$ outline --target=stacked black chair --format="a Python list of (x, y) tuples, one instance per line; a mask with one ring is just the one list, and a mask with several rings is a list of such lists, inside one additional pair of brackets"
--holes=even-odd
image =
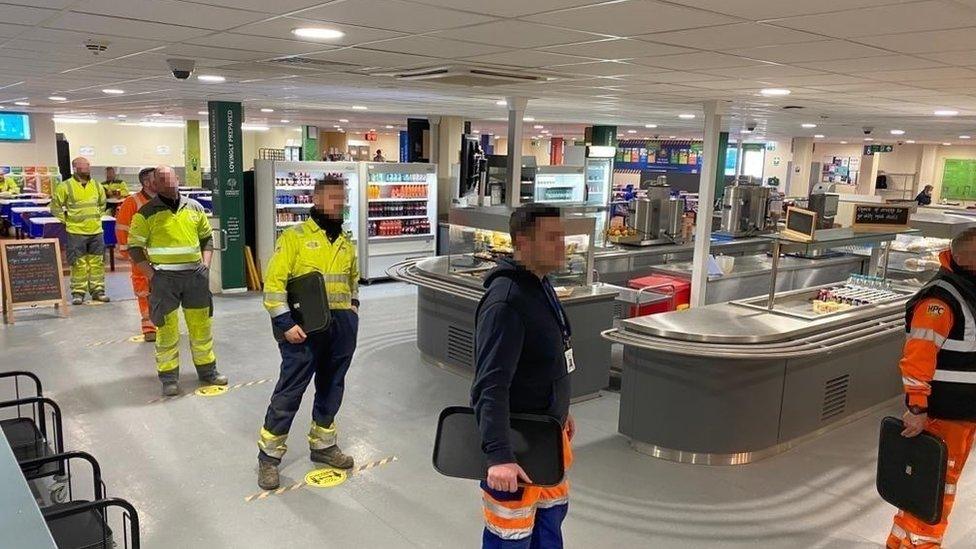
[[(16, 408), (16, 417), (0, 420), (0, 430), (7, 439), (26, 479), (35, 482), (48, 477), (54, 477), (50, 505), (42, 506), (40, 510), (59, 549), (109, 549), (117, 546), (109, 522), (108, 510), (116, 507), (122, 511), (123, 548), (140, 548), (138, 513), (130, 503), (122, 499), (108, 497), (101, 475), (101, 468), (94, 457), (84, 452), (64, 451), (61, 409), (54, 401), (43, 396), (40, 380), (30, 372), (0, 372), (0, 379), (9, 378), (14, 381), (15, 400), (0, 402), (0, 410)], [(72, 460), (83, 460), (90, 463), (92, 475), (92, 499), (75, 499), (72, 484), (71, 464)], [(20, 385), (25, 380), (30, 382), (34, 389), (32, 396), (22, 397)], [(30, 416), (21, 414), (23, 407), (30, 407)], [(48, 410), (51, 414), (51, 422), (47, 420)]]

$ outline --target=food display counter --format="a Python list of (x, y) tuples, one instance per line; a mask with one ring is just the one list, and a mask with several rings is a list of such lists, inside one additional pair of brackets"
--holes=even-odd
[[(904, 304), (918, 287), (895, 285), (867, 275), (853, 275), (846, 281), (680, 311), (622, 320), (617, 327), (603, 333), (609, 341), (624, 345), (619, 420), (619, 431), (630, 439), (634, 449), (652, 456), (684, 463), (726, 465), (749, 463), (786, 450), (901, 394), (902, 386), (897, 365), (904, 341)], [(774, 242), (784, 253), (802, 251), (807, 255), (819, 248), (874, 242), (876, 246), (894, 239), (894, 234), (856, 235), (842, 241), (805, 244)]]
[(976, 211), (968, 210), (957, 210), (926, 208), (920, 208), (910, 216), (909, 226), (919, 230), (923, 236), (937, 238), (950, 239), (970, 228), (976, 227)]
[[(650, 271), (650, 267), (674, 262), (691, 261), (694, 247), (693, 242), (678, 244), (670, 244), (642, 247), (621, 245), (605, 248), (597, 248), (594, 252), (594, 266), (598, 281), (613, 284), (624, 285), (633, 278), (645, 275)], [(770, 246), (768, 239), (752, 238), (733, 239), (725, 238), (712, 238), (710, 253), (715, 255), (738, 256), (769, 252)]]
[[(495, 265), (494, 258), (512, 253), (507, 230), (511, 210), (504, 207), (454, 209), (451, 213), (451, 253), (445, 256), (406, 260), (386, 270), (389, 277), (419, 286), (418, 305), (417, 345), (426, 361), (438, 365), (456, 368), (473, 373), (475, 353), (475, 315), (477, 306), (484, 292), (483, 279)], [(595, 223), (594, 217), (567, 215), (565, 219), (567, 268), (551, 277), (573, 328), (573, 345), (576, 369), (571, 375), (573, 399), (594, 395), (609, 384), (610, 342), (601, 337), (601, 333), (613, 326), (617, 293), (614, 287), (593, 282), (593, 250), (591, 244)]]

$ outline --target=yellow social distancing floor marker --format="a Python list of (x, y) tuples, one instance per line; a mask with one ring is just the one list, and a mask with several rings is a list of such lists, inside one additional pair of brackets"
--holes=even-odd
[(142, 334), (134, 336), (128, 338), (128, 342), (139, 343), (145, 342), (145, 336)]
[(331, 468), (323, 468), (310, 471), (305, 478), (305, 483), (309, 486), (320, 488), (329, 488), (337, 486), (343, 483), (347, 478), (347, 473), (342, 470)]
[(351, 476), (355, 476), (364, 471), (392, 463), (398, 460), (396, 456), (391, 456), (357, 466), (348, 471), (329, 468), (316, 469), (308, 473), (303, 481), (299, 482), (273, 490), (260, 492), (244, 497), (246, 503), (267, 498), (273, 495), (280, 495), (308, 486), (319, 488), (328, 488), (340, 485)]
[(197, 389), (193, 392), (198, 396), (209, 397), (219, 396), (222, 395), (228, 391), (228, 386), (210, 385), (208, 386), (204, 386)]
[(187, 392), (173, 397), (159, 397), (151, 400), (146, 404), (153, 404), (161, 402), (171, 401), (193, 396), (211, 397), (221, 395), (227, 392), (263, 384), (273, 381), (267, 378), (253, 381), (239, 383), (227, 386), (203, 386), (194, 391)]

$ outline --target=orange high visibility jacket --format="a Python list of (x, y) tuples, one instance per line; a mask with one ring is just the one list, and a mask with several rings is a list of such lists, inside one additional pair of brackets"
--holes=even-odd
[(976, 308), (976, 292), (971, 283), (952, 271), (951, 254), (947, 251), (941, 254), (942, 270), (907, 304), (906, 317), (907, 340), (900, 365), (908, 405), (928, 409), (930, 415), (935, 418), (976, 420), (976, 324), (974, 320)]
[(122, 203), (116, 211), (116, 237), (118, 245), (118, 250), (123, 257), (127, 256), (128, 245), (129, 229), (133, 216), (147, 203), (153, 198), (141, 191), (133, 195), (129, 195)]

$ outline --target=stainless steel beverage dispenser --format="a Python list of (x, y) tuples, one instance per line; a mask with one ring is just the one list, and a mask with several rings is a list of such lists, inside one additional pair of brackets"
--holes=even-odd
[(670, 195), (671, 189), (669, 185), (654, 184), (645, 185), (645, 196), (631, 200), (630, 206), (631, 214), (628, 220), (628, 226), (636, 230), (642, 245), (650, 245), (675, 242), (675, 235), (680, 234), (681, 221), (684, 211), (684, 199), (672, 199)]
[(740, 177), (731, 185), (725, 187), (722, 206), (721, 223), (720, 232), (735, 237), (746, 236), (766, 231), (767, 226), (767, 214), (771, 188), (762, 186), (755, 182), (750, 177)]

